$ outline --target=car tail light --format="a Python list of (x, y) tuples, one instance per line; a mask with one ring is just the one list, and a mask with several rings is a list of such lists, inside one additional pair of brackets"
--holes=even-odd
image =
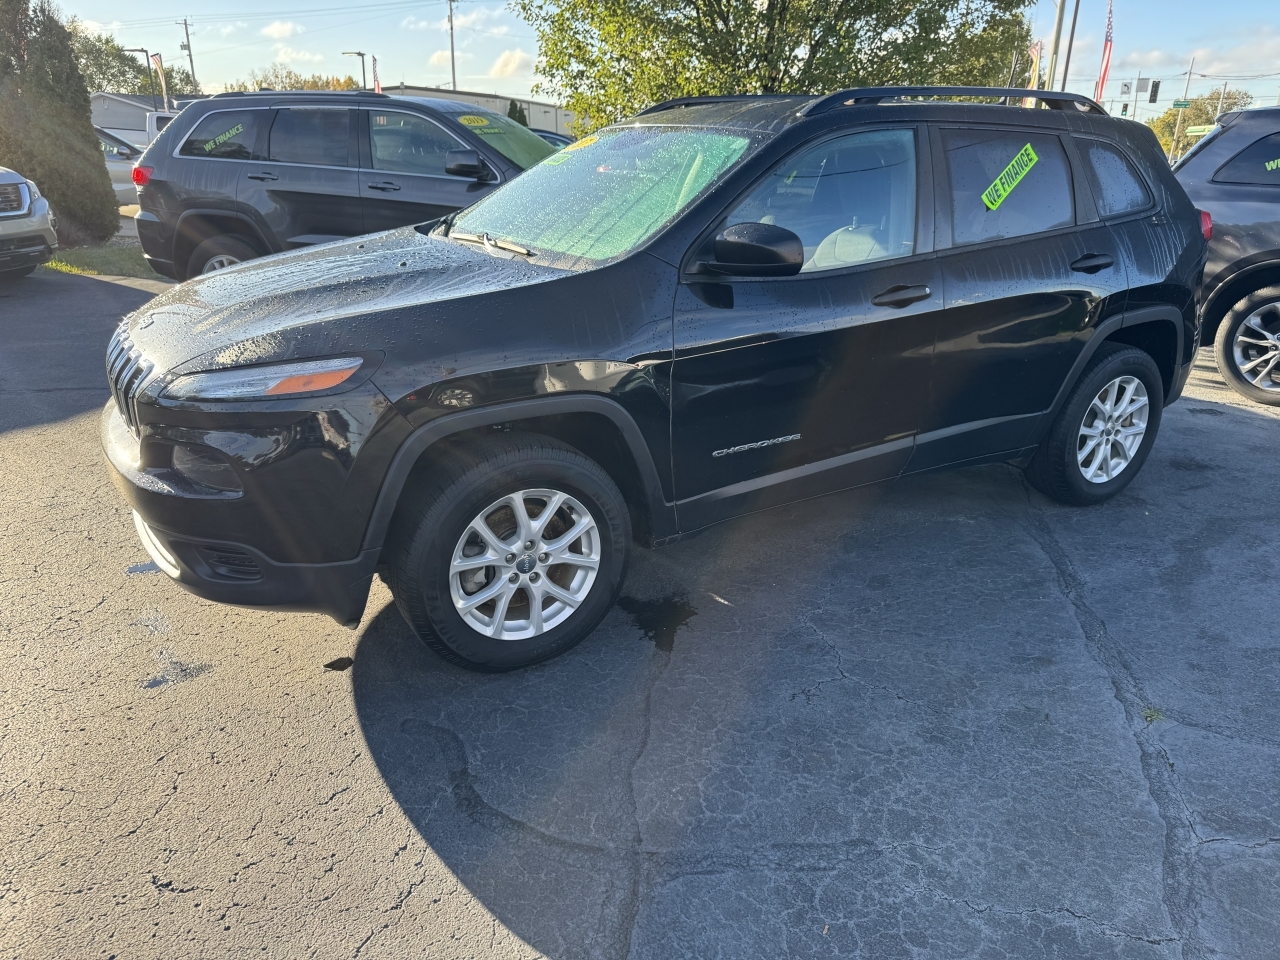
[(1211, 240), (1213, 233), (1213, 226), (1211, 214), (1205, 210), (1199, 210), (1201, 228), (1203, 236), (1205, 240)]
[(135, 165), (132, 170), (132, 181), (137, 186), (142, 186), (146, 185), (150, 182), (154, 168), (149, 166), (143, 166)]

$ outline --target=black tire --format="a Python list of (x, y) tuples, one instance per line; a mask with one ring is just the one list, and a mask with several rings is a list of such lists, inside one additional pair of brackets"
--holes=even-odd
[[(558, 656), (582, 641), (608, 612), (622, 585), (628, 561), (631, 535), (629, 514), (617, 485), (601, 467), (577, 451), (547, 436), (514, 433), (452, 446), (430, 469), (397, 510), (387, 548), (388, 580), (399, 611), (416, 634), (439, 656), (459, 666), (487, 673), (517, 669)], [(561, 622), (527, 639), (501, 639), (486, 635), (462, 617), (451, 594), (450, 563), (474, 520), (503, 497), (532, 489), (547, 489), (567, 494), (589, 513), (599, 534), (599, 566), (579, 605)], [(527, 578), (563, 579), (570, 567), (542, 566), (542, 554), (536, 549), (522, 553), (516, 563), (537, 557), (534, 571), (511, 569), (520, 578), (510, 610), (518, 610), (522, 592), (525, 621), (507, 614), (502, 621), (533, 623)], [(470, 593), (459, 583), (464, 598), (495, 585), (508, 575), (497, 565), (475, 572), (476, 579), (488, 578)], [(554, 517), (547, 523), (563, 534), (564, 521)], [(495, 609), (483, 614), (493, 621)]]
[[(1164, 400), (1164, 388), (1160, 372), (1151, 356), (1138, 348), (1114, 343), (1103, 343), (1090, 361), (1050, 428), (1025, 472), (1028, 482), (1045, 495), (1064, 504), (1086, 506), (1103, 502), (1115, 496), (1132, 482), (1148, 456), (1159, 429)], [(1109, 480), (1094, 482), (1086, 478), (1077, 455), (1081, 445), (1081, 431), (1093, 401), (1107, 385), (1122, 377), (1132, 377), (1140, 381), (1147, 395), (1145, 434), (1127, 464)]]
[[(1243, 396), (1259, 403), (1276, 406), (1280, 404), (1280, 362), (1273, 362), (1268, 355), (1280, 351), (1280, 345), (1264, 349), (1250, 343), (1251, 355), (1242, 355), (1247, 364), (1249, 360), (1261, 358), (1263, 368), (1272, 365), (1267, 381), (1275, 384), (1275, 389), (1265, 389), (1254, 384), (1242, 372), (1235, 350), (1237, 334), (1243, 325), (1255, 312), (1270, 305), (1275, 305), (1275, 310), (1261, 318), (1267, 332), (1274, 336), (1280, 333), (1280, 284), (1259, 289), (1236, 303), (1219, 324), (1213, 345), (1216, 364), (1223, 378), (1232, 389)], [(1253, 338), (1260, 341), (1266, 338), (1260, 334)]]
[(192, 253), (187, 266), (187, 277), (192, 278), (205, 273), (211, 261), (220, 260), (226, 261), (225, 266), (234, 265), (228, 261), (242, 262), (260, 257), (264, 254), (246, 239), (232, 235), (219, 235), (202, 242)]
[(5, 283), (14, 282), (31, 274), (36, 269), (35, 265), (12, 270), (0, 271), (0, 284)]

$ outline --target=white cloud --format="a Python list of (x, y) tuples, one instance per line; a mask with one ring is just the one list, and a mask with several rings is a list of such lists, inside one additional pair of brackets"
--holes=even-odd
[(521, 49), (503, 51), (498, 57), (487, 75), (493, 78), (506, 78), (530, 76), (535, 62), (533, 57)]
[[(446, 68), (450, 66), (450, 51), (447, 49), (442, 49), (434, 52), (429, 59), (429, 66), (436, 67)], [(459, 63), (472, 59), (473, 55), (464, 51), (457, 51), (455, 60)]]
[[(510, 31), (507, 25), (484, 26), (490, 22), (503, 16), (505, 11), (502, 7), (488, 8), (483, 6), (462, 14), (454, 14), (454, 30), (484, 29), (485, 33), (504, 35)], [(416, 31), (435, 30), (448, 33), (449, 25), (448, 19), (431, 20), (408, 16), (401, 24), (402, 28)]]
[(312, 63), (324, 60), (322, 55), (303, 50), (298, 50), (281, 43), (275, 45), (276, 57), (277, 61), (288, 64), (297, 63)]
[(227, 37), (247, 27), (247, 23), (238, 21), (234, 23), (225, 25), (218, 29), (220, 36)]
[(80, 26), (87, 32), (94, 34), (110, 34), (119, 29), (120, 25), (120, 21), (114, 21), (110, 23), (104, 23), (89, 19), (84, 19), (79, 21)]
[(303, 32), (305, 28), (296, 22), (276, 20), (260, 30), (263, 36), (278, 40), (284, 40)]

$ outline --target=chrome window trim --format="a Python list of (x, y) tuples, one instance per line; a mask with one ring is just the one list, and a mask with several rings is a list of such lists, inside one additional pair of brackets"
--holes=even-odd
[[(380, 108), (362, 104), (360, 110), (366, 114), (374, 112), (385, 113), (399, 113), (422, 120), (437, 127), (461, 149), (474, 149), (494, 172), (495, 180), (483, 182), (496, 186), (504, 182), (503, 174), (491, 164), (478, 149), (469, 144), (434, 118), (415, 111), (396, 108)], [(372, 149), (372, 136), (370, 132), (370, 166), (359, 165), (358, 169), (364, 172), (391, 175), (409, 176), (443, 180), (451, 182), (476, 182), (474, 178), (440, 174), (418, 173), (383, 170), (373, 166)], [(366, 119), (366, 132), (368, 132), (367, 117)]]

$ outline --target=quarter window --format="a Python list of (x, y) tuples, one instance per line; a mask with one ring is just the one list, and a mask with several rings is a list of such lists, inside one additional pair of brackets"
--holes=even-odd
[(345, 109), (282, 109), (277, 113), (270, 132), (269, 159), (273, 161), (330, 166), (346, 166), (348, 162), (348, 147), (350, 139), (349, 111)]
[(1266, 185), (1280, 185), (1280, 132), (1260, 139), (1246, 148), (1221, 168), (1212, 179), (1217, 182)]
[(1136, 212), (1145, 209), (1151, 202), (1149, 192), (1133, 165), (1117, 146), (1100, 140), (1077, 138), (1076, 142), (1085, 161), (1085, 170), (1101, 215), (1106, 217)]
[(951, 188), (953, 243), (959, 245), (1034, 234), (1074, 223), (1074, 206), (1070, 169), (1061, 142), (1054, 136), (1024, 132), (980, 130), (943, 130), (941, 134)]
[(728, 216), (727, 225), (748, 222), (775, 224), (796, 233), (803, 241), (805, 260), (801, 272), (811, 272), (910, 255), (914, 250), (916, 211), (916, 159), (914, 133), (907, 129), (863, 133), (839, 138), (791, 158), (780, 165)]
[(451, 150), (460, 149), (462, 145), (435, 124), (423, 118), (404, 113), (369, 111), (369, 130), (372, 165), (373, 169), (391, 172), (445, 176), (446, 154)]
[(211, 113), (198, 123), (179, 150), (180, 156), (244, 160), (262, 159), (253, 153), (264, 111), (258, 110), (233, 110)]

